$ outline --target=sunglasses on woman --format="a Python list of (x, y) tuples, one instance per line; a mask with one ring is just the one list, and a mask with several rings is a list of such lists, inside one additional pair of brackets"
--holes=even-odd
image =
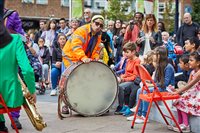
[(98, 22), (94, 21), (94, 22), (96, 26), (100, 26), (101, 29), (102, 27), (103, 29), (104, 25)]

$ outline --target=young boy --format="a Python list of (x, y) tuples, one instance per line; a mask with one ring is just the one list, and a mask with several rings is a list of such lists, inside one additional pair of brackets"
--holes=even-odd
[(184, 46), (186, 53), (193, 53), (194, 52), (199, 48), (200, 42), (197, 37), (193, 37), (191, 38), (187, 38), (187, 40), (185, 42), (185, 46)]
[(179, 81), (182, 81), (187, 82), (188, 81), (191, 70), (189, 67), (189, 55), (187, 54), (182, 55), (179, 59), (179, 65), (183, 73), (182, 74), (175, 77), (175, 86), (177, 89), (177, 85)]
[(176, 54), (174, 52), (174, 46), (173, 42), (169, 39), (169, 33), (165, 31), (161, 33), (162, 35), (162, 37), (163, 45), (167, 48), (168, 52), (168, 58), (172, 59), (174, 62), (176, 59)]
[(138, 73), (135, 66), (140, 64), (140, 60), (136, 55), (136, 45), (130, 41), (123, 46), (123, 50), (126, 57), (127, 57), (127, 61), (125, 71), (126, 72), (119, 77), (118, 76), (119, 88), (119, 92), (118, 96), (119, 104), (115, 112), (115, 114), (123, 114), (125, 112), (127, 113), (124, 115), (129, 115), (133, 112), (130, 111), (130, 108), (133, 108), (125, 105), (128, 105), (130, 101), (128, 100), (126, 101), (125, 97), (128, 97), (129, 100), (129, 94), (130, 95), (132, 91), (137, 91), (138, 88), (133, 88), (134, 84), (134, 80), (136, 80), (139, 74)]
[(126, 64), (127, 60), (127, 58), (124, 53), (123, 51), (122, 54), (123, 55), (120, 60), (116, 65), (111, 65), (110, 68), (114, 71), (117, 76), (121, 76), (120, 75), (125, 73)]

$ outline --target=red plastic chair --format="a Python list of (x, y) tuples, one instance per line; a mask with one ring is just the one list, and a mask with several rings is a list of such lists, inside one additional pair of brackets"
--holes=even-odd
[(13, 119), (10, 113), (10, 112), (17, 111), (18, 111), (22, 108), (20, 107), (12, 108), (8, 108), (1, 94), (0, 95), (0, 105), (4, 107), (0, 108), (0, 114), (4, 114), (7, 113), (9, 117), (9, 118), (11, 121), (12, 125), (13, 125), (16, 132), (16, 133), (20, 133), (19, 132)]
[[(176, 120), (169, 108), (165, 101), (166, 100), (170, 100), (177, 99), (181, 96), (177, 95), (173, 95), (168, 92), (160, 92), (154, 81), (152, 79), (150, 75), (146, 69), (141, 65), (137, 65), (136, 68), (139, 74), (143, 84), (142, 90), (140, 95), (139, 96), (138, 102), (137, 104), (136, 111), (134, 115), (134, 119), (133, 119), (131, 128), (135, 127), (134, 126), (134, 125), (138, 111), (139, 106), (141, 102), (141, 100), (143, 100), (147, 102), (149, 102), (149, 104), (146, 116), (142, 130), (142, 133), (144, 133), (146, 125), (152, 104), (154, 102), (159, 111), (167, 125), (169, 125), (168, 120), (167, 122), (166, 117), (172, 119), (174, 121), (180, 132), (182, 132), (179, 126), (179, 125)], [(163, 113), (159, 106), (157, 102), (159, 101), (162, 101), (167, 109), (171, 117), (168, 116), (164, 114)], [(154, 89), (155, 90), (151, 93), (146, 83), (146, 81), (147, 81), (153, 84)], [(143, 91), (146, 91), (147, 93), (148, 94), (143, 94)]]

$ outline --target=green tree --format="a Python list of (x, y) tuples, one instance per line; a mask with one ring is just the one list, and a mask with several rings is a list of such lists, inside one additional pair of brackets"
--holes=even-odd
[(173, 6), (173, 0), (165, 0), (165, 7), (163, 17), (163, 21), (165, 25), (166, 31), (171, 32), (175, 31), (174, 30), (174, 21), (175, 9), (174, 11), (175, 8)]
[(193, 21), (196, 22), (200, 23), (200, 11), (199, 7), (200, 9), (200, 4), (199, 0), (192, 0), (192, 13), (191, 13)]
[(132, 0), (127, 0), (122, 2), (122, 0), (109, 0), (109, 5), (108, 10), (104, 10), (103, 9), (102, 14), (105, 18), (113, 20), (120, 19), (124, 21), (126, 21), (130, 20), (133, 16), (134, 11), (131, 11), (131, 12), (127, 14), (126, 11), (128, 8), (129, 7), (131, 6)]

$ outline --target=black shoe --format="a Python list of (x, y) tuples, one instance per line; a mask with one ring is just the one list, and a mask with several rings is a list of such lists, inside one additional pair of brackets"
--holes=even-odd
[(8, 129), (5, 125), (5, 122), (0, 122), (0, 133), (8, 133)]
[(122, 115), (124, 113), (120, 112), (122, 109), (122, 107), (118, 106), (115, 112), (113, 113), (116, 115)]
[[(19, 118), (13, 118), (14, 121), (16, 125), (17, 129), (22, 129), (22, 126), (18, 119)], [(14, 127), (11, 123), (11, 126), (14, 130)]]

